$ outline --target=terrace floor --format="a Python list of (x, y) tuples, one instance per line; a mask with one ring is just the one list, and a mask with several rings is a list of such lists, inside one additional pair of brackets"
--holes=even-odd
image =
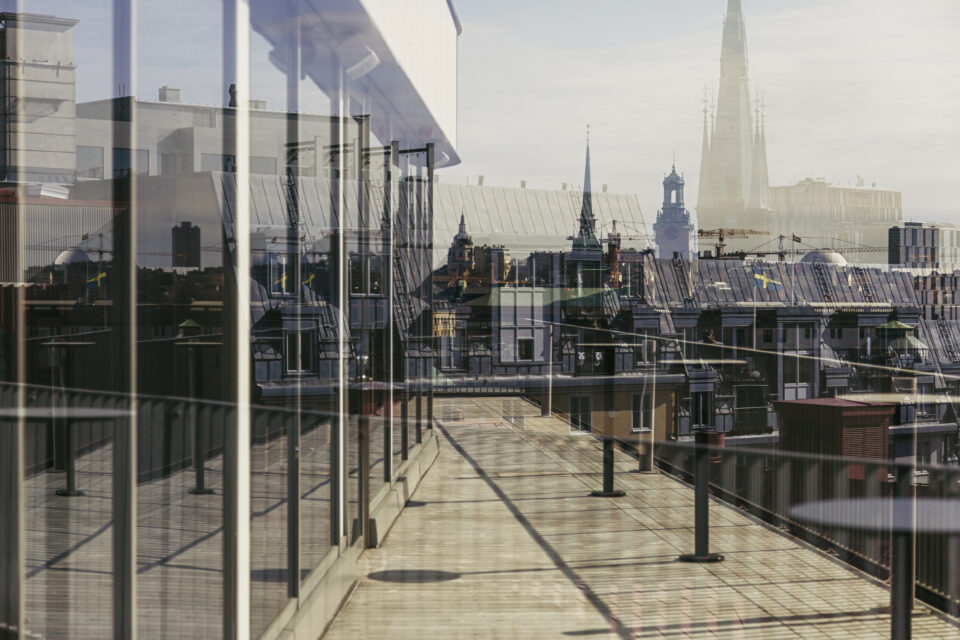
[[(677, 554), (693, 551), (693, 490), (666, 475), (629, 473), (638, 463), (618, 452), (616, 484), (628, 494), (618, 499), (586, 497), (600, 485), (601, 457), (597, 440), (587, 435), (570, 434), (565, 422), (541, 417), (534, 405), (510, 405), (510, 415), (526, 415), (524, 420), (505, 421), (503, 399), (437, 399), (441, 453), (380, 549), (366, 551), (361, 559), (360, 584), (329, 629), (327, 638), (564, 637), (889, 638), (889, 591), (880, 583), (720, 503), (711, 503), (711, 548), (726, 555), (726, 561), (712, 566), (678, 563)], [(914, 611), (914, 638), (958, 638), (960, 627), (918, 602)]]

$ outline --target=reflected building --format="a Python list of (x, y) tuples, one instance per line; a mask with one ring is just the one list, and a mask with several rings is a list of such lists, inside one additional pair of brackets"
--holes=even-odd
[(199, 227), (195, 227), (188, 221), (184, 221), (178, 226), (174, 227), (171, 231), (171, 247), (173, 267), (184, 267), (201, 268), (201, 233)]

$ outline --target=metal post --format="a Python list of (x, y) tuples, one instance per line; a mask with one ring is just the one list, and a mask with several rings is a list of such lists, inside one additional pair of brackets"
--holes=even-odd
[[(435, 147), (434, 143), (426, 143), (426, 171), (427, 175), (426, 194), (426, 210), (423, 215), (423, 226), (426, 237), (425, 257), (427, 278), (427, 297), (432, 318), (434, 307), (434, 288), (432, 284), (433, 260), (433, 226), (434, 204), (434, 181)], [(430, 357), (426, 379), (427, 429), (433, 429), (434, 401), (434, 393), (433, 384), (437, 343), (434, 326), (430, 325), (429, 330)]]
[[(189, 489), (187, 493), (198, 495), (207, 495), (214, 494), (213, 490), (205, 487), (204, 453), (203, 448), (203, 434), (200, 422), (197, 418), (197, 412), (196, 399), (191, 401), (185, 414), (190, 421), (193, 438), (193, 464), (195, 471), (195, 486)], [(196, 391), (195, 356), (194, 346), (188, 344), (188, 387), (194, 399), (200, 396)]]
[(137, 422), (135, 411), (129, 419), (120, 418), (115, 420), (113, 459), (113, 531), (114, 637), (128, 639), (137, 637), (136, 617), (136, 486)]
[(295, 598), (299, 596), (300, 588), (300, 513), (301, 509), (300, 492), (300, 449), (301, 417), (299, 411), (297, 414), (288, 416), (286, 420), (287, 452), (287, 561), (288, 597)]
[(591, 492), (590, 496), (595, 497), (603, 497), (608, 498), (623, 497), (625, 494), (624, 490), (614, 490), (614, 439), (610, 437), (604, 437), (603, 442), (603, 489), (600, 491), (595, 491)]
[(198, 495), (209, 495), (214, 493), (214, 490), (205, 486), (204, 454), (203, 449), (203, 434), (201, 425), (197, 417), (197, 410), (195, 404), (191, 402), (187, 412), (192, 425), (193, 445), (193, 465), (195, 469), (195, 486), (189, 489), (187, 493)]
[(409, 400), (407, 392), (407, 387), (405, 383), (401, 398), (401, 456), (402, 460), (407, 460), (409, 455), (409, 437), (408, 433), (409, 411)]
[(24, 522), (24, 420), (15, 418), (0, 422), (0, 497), (0, 521), (4, 522), (0, 529), (0, 637), (18, 638), (22, 632), (25, 618), (25, 555)]
[(396, 193), (395, 180), (399, 175), (399, 141), (391, 141), (388, 162), (384, 163), (385, 178), (384, 183), (384, 219), (382, 223), (384, 243), (384, 286), (387, 296), (387, 316), (384, 361), (387, 378), (384, 418), (384, 481), (388, 483), (393, 479), (393, 457), (394, 453), (393, 432), (395, 424), (394, 413), (394, 385), (396, 377), (394, 358), (394, 307), (395, 303), (394, 280), (394, 243), (395, 207), (399, 201)]
[(724, 555), (709, 553), (709, 498), (708, 494), (710, 467), (709, 451), (708, 447), (709, 439), (709, 433), (701, 430), (696, 433), (695, 468), (695, 494), (694, 499), (695, 505), (695, 553), (680, 555), (679, 560), (685, 562), (703, 563), (718, 562), (724, 560)]
[(364, 541), (364, 547), (374, 546), (370, 534), (370, 453), (369, 420), (361, 393), (360, 404), (360, 413), (358, 423), (358, 446), (359, 450), (358, 489), (358, 503), (360, 526), (360, 535)]
[[(418, 376), (417, 385), (417, 390), (415, 410), (415, 444), (422, 444), (423, 401), (422, 386), (422, 377)], [(422, 369), (423, 361), (423, 357), (418, 357), (419, 364), (418, 369)], [(418, 371), (418, 373), (422, 373), (422, 371)]]
[[(913, 563), (914, 540), (912, 531), (902, 527), (903, 523), (898, 523), (896, 517), (896, 507), (894, 507), (891, 558), (890, 600), (891, 620), (891, 637), (895, 640), (908, 640), (911, 636), (911, 613), (913, 606), (914, 586)], [(894, 503), (912, 498), (913, 492), (912, 481), (913, 477), (912, 468), (903, 467), (897, 470)]]
[(78, 496), (83, 496), (84, 492), (77, 489), (76, 472), (76, 459), (74, 429), (74, 421), (68, 418), (63, 419), (65, 439), (66, 488), (56, 490), (56, 495), (65, 497)]

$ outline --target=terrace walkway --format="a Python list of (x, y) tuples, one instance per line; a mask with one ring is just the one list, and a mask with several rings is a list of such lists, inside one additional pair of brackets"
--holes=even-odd
[[(588, 491), (599, 487), (601, 457), (597, 441), (588, 436), (570, 434), (559, 419), (526, 419), (524, 430), (501, 419), (500, 399), (440, 400), (441, 455), (380, 549), (367, 551), (361, 559), (361, 582), (327, 633), (327, 638), (570, 637), (889, 638), (888, 590), (881, 584), (719, 502), (711, 505), (711, 546), (726, 555), (726, 561), (712, 566), (677, 563), (677, 554), (693, 550), (693, 490), (665, 475), (628, 473), (637, 463), (619, 453), (617, 483), (628, 495), (619, 499), (588, 498)], [(914, 613), (913, 632), (917, 638), (957, 638), (958, 626), (918, 602)], [(534, 418), (538, 411), (529, 404), (524, 412)], [(461, 409), (463, 421), (448, 419)]]

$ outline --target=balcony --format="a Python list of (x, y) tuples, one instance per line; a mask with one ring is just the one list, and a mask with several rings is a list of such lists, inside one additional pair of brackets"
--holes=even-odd
[[(248, 616), (253, 637), (282, 638), (325, 632), (327, 638), (492, 636), (735, 637), (886, 636), (890, 628), (890, 536), (829, 530), (791, 519), (790, 507), (813, 500), (849, 496), (888, 498), (903, 467), (892, 462), (805, 457), (775, 451), (723, 448), (711, 450), (710, 545), (727, 558), (720, 564), (685, 564), (676, 559), (694, 547), (693, 445), (673, 442), (656, 443), (657, 473), (637, 473), (649, 432), (621, 445), (613, 459), (616, 486), (627, 493), (622, 499), (589, 497), (602, 483), (601, 441), (593, 434), (572, 432), (569, 423), (516, 396), (439, 397), (434, 402), (435, 425), (414, 421), (416, 401), (392, 423), (378, 417), (348, 418), (343, 493), (332, 455), (330, 416), (265, 407), (251, 410), (250, 526), (249, 605), (234, 608), (224, 596), (232, 591), (229, 501), (237, 495), (225, 472), (234, 407), (219, 403), (140, 397), (135, 407), (139, 438), (134, 520), (135, 557), (124, 554), (122, 436), (132, 403), (118, 395), (28, 387), (20, 397), (22, 408), (57, 412), (52, 420), (26, 421), (23, 476), (0, 475), (22, 488), (24, 537), (23, 596), (27, 638), (107, 638), (134, 611), (139, 637), (227, 638), (232, 617)], [(911, 621), (917, 637), (956, 637), (960, 572), (956, 538), (916, 536), (916, 595)], [(915, 495), (956, 501), (960, 476), (954, 468), (929, 467), (915, 472)], [(117, 588), (125, 571), (133, 570), (138, 598), (127, 602)], [(348, 523), (346, 539), (332, 540), (331, 514), (340, 513)], [(16, 406), (18, 387), (1, 388), (2, 407)], [(0, 455), (8, 472), (12, 448), (4, 446)], [(7, 607), (17, 594), (0, 589)], [(9, 418), (3, 419), (4, 437), (12, 435)]]
[[(539, 417), (539, 409), (528, 404), (527, 415), (538, 421), (536, 428), (514, 428), (498, 414), (502, 405), (496, 399), (439, 400), (438, 416), (454, 405), (463, 419), (440, 421), (441, 455), (380, 549), (368, 551), (360, 562), (360, 585), (328, 631), (327, 638), (475, 636), (496, 637), (887, 637), (890, 629), (889, 592), (881, 579), (840, 560), (839, 545), (801, 537), (796, 525), (776, 516), (778, 500), (803, 498), (803, 487), (788, 480), (812, 469), (799, 461), (727, 451), (716, 462), (714, 489), (720, 496), (732, 488), (745, 494), (738, 507), (715, 499), (710, 504), (711, 547), (727, 556), (722, 564), (698, 565), (677, 562), (677, 556), (693, 549), (693, 492), (683, 480), (689, 448), (663, 444), (661, 465), (673, 473), (639, 474), (635, 457), (617, 451), (616, 483), (627, 495), (617, 499), (587, 497), (600, 484), (601, 454), (595, 437), (575, 434), (560, 420)], [(953, 637), (960, 631), (955, 620), (917, 601), (912, 615), (915, 637)], [(885, 541), (872, 537), (856, 543), (881, 548)], [(733, 484), (720, 478), (723, 471), (732, 472)], [(848, 537), (842, 541), (849, 550), (855, 543)]]

